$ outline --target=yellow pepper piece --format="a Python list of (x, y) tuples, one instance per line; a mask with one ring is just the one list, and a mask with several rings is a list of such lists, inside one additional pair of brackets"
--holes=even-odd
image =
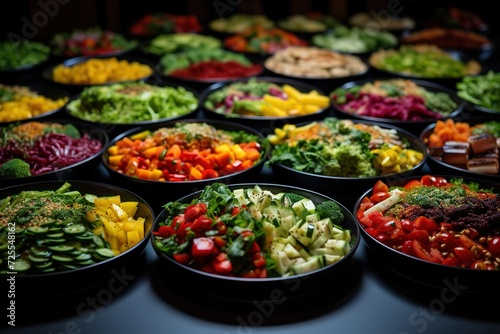
[(143, 131), (138, 133), (131, 136), (130, 135), (130, 139), (133, 141), (138, 139), (141, 140), (142, 140), (146, 138), (150, 135), (150, 131), (149, 130), (145, 130)]

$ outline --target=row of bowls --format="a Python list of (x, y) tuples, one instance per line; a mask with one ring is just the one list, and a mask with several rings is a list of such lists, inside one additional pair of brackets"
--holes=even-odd
[[(75, 284), (82, 290), (100, 285), (109, 280), (117, 270), (140, 261), (149, 243), (159, 257), (159, 265), (163, 274), (188, 280), (193, 288), (200, 287), (203, 293), (219, 298), (242, 302), (249, 302), (268, 298), (274, 290), (289, 291), (290, 284), (300, 283), (287, 298), (291, 299), (308, 295), (319, 286), (345, 284), (345, 277), (352, 277), (356, 274), (352, 267), (352, 259), (362, 239), (367, 245), (372, 255), (380, 259), (390, 269), (410, 280), (435, 288), (443, 288), (458, 278), (459, 282), (468, 288), (463, 292), (473, 293), (495, 291), (499, 270), (483, 270), (437, 263), (394, 248), (374, 235), (365, 225), (360, 214), (363, 206), (374, 193), (378, 184), (361, 193), (352, 209), (348, 208), (331, 196), (303, 188), (276, 183), (236, 183), (228, 185), (229, 189), (253, 189), (256, 185), (265, 191), (295, 193), (311, 199), (317, 205), (322, 202), (332, 200), (338, 204), (344, 218), (339, 227), (350, 231), (349, 251), (337, 262), (309, 272), (283, 277), (253, 278), (238, 277), (207, 272), (179, 262), (159, 248), (155, 236), (165, 221), (172, 218), (172, 211), (163, 210), (157, 215), (143, 198), (126, 189), (108, 184), (84, 181), (70, 181), (72, 189), (85, 194), (93, 194), (97, 196), (113, 196), (120, 195), (123, 201), (136, 201), (140, 204), (136, 216), (145, 218), (145, 236), (139, 243), (117, 256), (87, 266), (54, 272), (16, 275), (16, 287), (23, 294), (35, 293), (46, 296), (76, 293)], [(3, 197), (16, 195), (23, 191), (38, 191), (55, 190), (61, 187), (64, 181), (47, 181), (2, 188)], [(403, 178), (396, 178), (386, 183), (389, 186), (404, 187), (407, 183), (423, 180), (422, 175)], [(472, 182), (492, 191), (499, 191), (499, 185), (479, 180), (466, 178), (465, 183)], [(199, 197), (202, 191), (200, 190), (170, 202), (188, 204)], [(496, 250), (498, 259), (498, 240), (489, 247)], [(11, 275), (15, 268), (7, 272), (2, 272), (1, 276)], [(451, 180), (454, 176), (436, 175)], [(236, 298), (233, 293), (236, 288), (239, 292)], [(67, 281), (75, 283), (68, 285), (62, 283)], [(44, 292), (39, 290), (39, 286), (44, 286)], [(1, 233), (7, 234), (7, 227)]]

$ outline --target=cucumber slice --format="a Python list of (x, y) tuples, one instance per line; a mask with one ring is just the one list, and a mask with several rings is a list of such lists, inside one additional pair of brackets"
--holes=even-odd
[(67, 243), (64, 244), (54, 245), (47, 246), (49, 247), (46, 247), (50, 250), (58, 252), (66, 253), (71, 251), (75, 248)]
[(31, 226), (26, 229), (27, 233), (33, 234), (36, 235), (42, 235), (48, 232), (49, 230), (49, 228), (48, 227), (40, 226)]
[(109, 259), (115, 256), (115, 254), (111, 249), (103, 248), (98, 248), (100, 249), (96, 249), (93, 255), (94, 258), (101, 261)]
[(14, 263), (14, 272), (23, 272), (29, 270), (31, 267), (31, 263), (28, 261), (24, 259), (16, 259)]
[(92, 255), (87, 253), (81, 253), (77, 256), (73, 258), (77, 261), (84, 262), (90, 260), (92, 257)]
[(64, 230), (64, 233), (72, 235), (80, 235), (86, 232), (87, 230), (87, 228), (82, 224), (74, 224), (66, 226), (63, 230)]
[(55, 261), (60, 262), (67, 263), (72, 262), (75, 260), (71, 257), (66, 255), (58, 254), (52, 254), (51, 258)]
[(28, 260), (33, 263), (45, 263), (49, 261), (50, 261), (50, 257), (37, 256), (33, 254), (29, 254), (28, 256)]
[(50, 260), (43, 263), (34, 263), (33, 266), (37, 269), (41, 270), (42, 269), (47, 269), (53, 266), (53, 261), (50, 261)]
[(24, 233), (24, 232), (26, 228), (24, 226), (16, 225), (15, 228), (15, 234), (19, 234)]
[(52, 239), (56, 239), (63, 238), (64, 237), (64, 233), (62, 232), (56, 232), (54, 233), (50, 233), (46, 235), (48, 239), (49, 238)]

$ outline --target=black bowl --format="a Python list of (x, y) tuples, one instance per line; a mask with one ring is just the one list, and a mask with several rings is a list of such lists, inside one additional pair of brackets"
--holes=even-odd
[[(373, 59), (379, 56), (385, 51), (379, 51), (372, 53), (368, 62), (375, 76), (381, 76), (400, 77), (410, 79), (417, 79), (431, 81), (448, 87), (452, 89), (455, 89), (457, 83), (466, 75), (476, 75), (484, 72), (484, 67), (481, 63), (460, 51), (449, 49), (440, 49), (445, 52), (453, 59), (464, 64), (476, 64), (470, 67), (476, 69), (474, 73), (452, 76), (424, 76), (413, 73), (407, 73), (388, 70), (379, 67), (375, 65)], [(402, 45), (397, 49), (392, 49), (398, 52), (402, 47), (413, 46), (407, 45)]]
[[(273, 75), (278, 77), (296, 80), (312, 85), (326, 92), (340, 85), (353, 80), (358, 80), (366, 76), (370, 68), (362, 58), (357, 55), (345, 54), (332, 50), (325, 49), (315, 46), (307, 47), (293, 47), (280, 51), (269, 57), (263, 63), (266, 70)], [(286, 73), (282, 70), (273, 68), (276, 65), (285, 63), (291, 67), (287, 70), (293, 73)], [(350, 73), (346, 74), (342, 73), (333, 74), (332, 70), (344, 70), (347, 69)], [(352, 68), (357, 62), (362, 70), (356, 71)], [(315, 69), (321, 71), (322, 74), (313, 74)], [(328, 61), (332, 61), (331, 66), (325, 67)], [(315, 51), (321, 52), (318, 54), (315, 58)], [(293, 50), (299, 50), (296, 55)], [(345, 58), (341, 61), (339, 58)], [(307, 50), (311, 51), (307, 54)], [(335, 62), (340, 60), (340, 63)], [(300, 55), (305, 53), (306, 55)]]
[(114, 145), (120, 140), (145, 131), (153, 132), (158, 129), (163, 128), (175, 127), (176, 123), (205, 123), (219, 130), (226, 131), (243, 131), (249, 134), (258, 136), (261, 140), (262, 148), (260, 160), (248, 169), (210, 179), (186, 181), (164, 181), (148, 180), (126, 175), (117, 171), (110, 166), (109, 158), (111, 153), (107, 150), (103, 153), (101, 159), (103, 165), (112, 179), (120, 184), (125, 184), (132, 189), (143, 196), (150, 202), (156, 205), (160, 205), (168, 201), (191, 193), (201, 189), (206, 185), (215, 182), (231, 183), (258, 178), (261, 172), (268, 155), (269, 147), (261, 133), (247, 126), (222, 120), (182, 119), (184, 120), (175, 120), (160, 124), (151, 124), (131, 129), (117, 136), (109, 143), (108, 148)]
[[(419, 174), (423, 168), (427, 159), (427, 151), (425, 145), (413, 134), (401, 128), (392, 125), (375, 122), (360, 120), (347, 120), (350, 122), (380, 127), (387, 130), (395, 130), (400, 138), (408, 142), (410, 148), (423, 153), (423, 159), (411, 169), (400, 173), (383, 175), (368, 177), (350, 177), (330, 176), (300, 171), (280, 163), (275, 163), (271, 165), (275, 178), (288, 184), (300, 187), (306, 187), (309, 189), (320, 192), (337, 199), (347, 206), (349, 206), (357, 199), (358, 195), (370, 185), (374, 183), (378, 180), (390, 180), (396, 178), (407, 177)], [(301, 123), (296, 126), (306, 125)], [(269, 156), (272, 157), (272, 150)]]
[[(256, 116), (232, 114), (227, 114), (219, 113), (206, 107), (205, 104), (209, 95), (230, 85), (235, 82), (245, 82), (250, 79), (244, 78), (225, 82), (216, 83), (210, 86), (201, 93), (200, 102), (201, 109), (207, 118), (212, 119), (226, 120), (243, 124), (259, 130), (263, 133), (271, 133), (277, 127), (281, 127), (285, 124), (295, 124), (301, 122), (322, 118), (331, 111), (330, 106), (319, 110), (313, 113), (304, 115), (283, 117), (275, 116)], [(282, 86), (288, 84), (303, 92), (309, 92), (315, 89), (320, 94), (326, 96), (324, 92), (315, 86), (296, 80), (286, 78), (268, 77), (255, 77), (256, 80), (272, 83)]]
[[(454, 165), (444, 162), (439, 155), (432, 154), (432, 150), (439, 152), (439, 148), (428, 148), (429, 137), (433, 132), (436, 126), (436, 122), (425, 127), (420, 134), (419, 138), (426, 147), (429, 152), (428, 157), (428, 161), (429, 165), (434, 172), (438, 173), (459, 175), (464, 177), (485, 179), (496, 182), (500, 182), (500, 171), (496, 174), (488, 174), (472, 171), (467, 169), (467, 166)], [(486, 122), (495, 121), (490, 118), (482, 117), (472, 117), (464, 120), (456, 119), (455, 122), (464, 122), (472, 126), (478, 125)]]
[[(126, 189), (112, 185), (94, 182), (74, 180), (67, 180), (71, 185), (70, 190), (79, 191), (82, 195), (91, 194), (98, 196), (112, 196), (119, 195), (122, 201), (139, 201), (135, 218), (141, 217), (145, 218), (145, 231), (144, 238), (137, 244), (128, 250), (112, 258), (83, 267), (56, 272), (25, 274), (15, 274), (16, 297), (20, 298), (40, 297), (51, 297), (72, 294), (122, 279), (121, 284), (127, 285), (130, 276), (129, 266), (136, 262), (144, 251), (148, 243), (153, 224), (155, 220), (155, 214), (149, 205), (140, 197)], [(2, 197), (18, 194), (22, 191), (32, 191), (55, 190), (62, 186), (65, 181), (54, 181), (38, 182), (8, 187), (1, 190)], [(12, 277), (8, 273), (0, 275), (2, 279), (2, 286), (9, 284), (7, 278)]]
[(188, 112), (170, 117), (162, 118), (155, 120), (145, 120), (125, 123), (117, 121), (115, 122), (99, 121), (95, 122), (77, 116), (68, 108), (80, 98), (81, 93), (74, 95), (67, 105), (66, 104), (65, 112), (68, 117), (90, 125), (97, 126), (107, 131), (108, 135), (112, 138), (126, 131), (139, 126), (146, 126), (155, 124), (159, 124), (175, 120), (190, 118), (195, 116), (199, 111), (199, 106), (200, 100), (198, 92), (189, 86), (182, 85), (169, 81), (158, 80), (155, 78), (150, 78), (144, 81), (145, 84), (162, 87), (170, 87), (174, 88), (178, 87), (182, 87), (189, 93), (193, 94), (198, 102), (196, 106)]
[[(352, 280), (353, 274), (350, 269), (351, 262), (360, 240), (358, 228), (351, 213), (341, 204), (334, 199), (309, 190), (280, 184), (244, 183), (228, 185), (231, 190), (243, 188), (252, 188), (257, 184), (263, 191), (267, 190), (274, 193), (283, 192), (292, 192), (310, 198), (316, 205), (327, 200), (333, 200), (339, 205), (344, 216), (342, 228), (351, 230), (351, 250), (337, 262), (310, 272), (284, 277), (249, 278), (225, 276), (204, 272), (179, 263), (170, 256), (160, 250), (155, 244), (155, 239), (152, 233), (151, 242), (154, 249), (159, 258), (159, 266), (163, 267), (166, 275), (176, 275), (180, 280), (191, 282), (191, 286), (213, 297), (225, 299), (234, 302), (250, 302), (258, 300), (273, 300), (278, 296), (287, 300), (303, 297), (315, 292), (322, 286), (338, 287), (340, 291), (342, 286), (348, 286), (344, 279)], [(189, 203), (200, 196), (201, 190), (174, 201), (182, 203)], [(158, 231), (160, 224), (168, 218), (168, 214), (164, 209), (157, 217), (153, 231)]]
[(82, 63), (91, 59), (103, 59), (116, 58), (121, 61), (122, 60), (130, 62), (137, 62), (149, 66), (151, 70), (151, 74), (135, 80), (129, 80), (132, 81), (137, 81), (146, 79), (154, 74), (154, 68), (155, 64), (150, 60), (132, 55), (126, 54), (119, 55), (112, 55), (90, 56), (83, 56), (67, 59), (61, 62), (55, 63), (53, 62), (43, 69), (41, 75), (43, 79), (52, 84), (63, 88), (73, 94), (79, 93), (83, 88), (98, 85), (107, 85), (115, 83), (113, 82), (108, 82), (101, 84), (72, 84), (62, 83), (54, 80), (53, 73), (54, 68), (60, 65), (67, 67), (70, 67)]
[[(247, 78), (262, 75), (264, 68), (261, 63), (261, 60), (257, 59), (254, 57), (244, 55), (250, 61), (251, 61), (254, 66), (259, 66), (260, 68), (252, 74), (241, 77), (228, 77), (206, 78), (185, 77), (177, 76), (170, 74), (165, 73), (165, 70), (160, 61), (155, 68), (155, 72), (162, 78), (168, 81), (177, 82), (183, 85), (187, 85), (194, 88), (201, 93), (204, 90), (213, 84), (221, 82), (230, 81), (237, 79), (243, 78)], [(181, 52), (173, 55), (181, 59), (185, 53)], [(196, 64), (195, 62), (190, 64)]]
[[(2, 186), (9, 186), (19, 184), (44, 181), (57, 180), (77, 179), (89, 174), (99, 166), (101, 156), (108, 145), (109, 139), (107, 132), (97, 126), (81, 122), (64, 119), (49, 119), (45, 120), (37, 120), (35, 122), (49, 123), (72, 124), (78, 129), (81, 134), (88, 134), (91, 139), (94, 140), (99, 141), (101, 145), (101, 149), (90, 156), (74, 164), (50, 171), (26, 177), (4, 178), (0, 179)], [(24, 123), (30, 122), (35, 120), (29, 120), (21, 123)], [(53, 163), (54, 165), (57, 161), (55, 159)]]
[[(407, 120), (386, 118), (361, 115), (341, 110), (337, 104), (333, 101), (332, 106), (335, 115), (341, 118), (358, 119), (391, 124), (400, 127), (417, 135), (427, 126), (437, 120), (437, 118), (431, 118), (419, 120)], [(429, 81), (414, 79), (409, 79), (423, 89), (433, 93), (445, 93), (457, 104), (457, 108), (448, 115), (446, 115), (446, 118), (452, 118), (459, 117), (464, 108), (464, 101), (458, 97), (454, 90), (442, 85)], [(380, 78), (372, 78), (349, 82), (339, 87), (341, 89), (349, 89), (369, 83), (381, 80), (381, 81), (394, 79), (395, 78), (382, 77)]]
[[(468, 268), (456, 267), (438, 263), (434, 263), (402, 252), (384, 244), (368, 233), (357, 217), (356, 221), (360, 228), (362, 238), (370, 253), (380, 260), (376, 263), (381, 263), (386, 269), (399, 275), (403, 278), (431, 288), (440, 288), (443, 292), (453, 289), (455, 294), (480, 293), (487, 293), (497, 291), (497, 283), (500, 278), (500, 270), (483, 270)], [(483, 189), (491, 189), (497, 193), (500, 189), (500, 184), (494, 182), (466, 177), (462, 180), (467, 183), (471, 182), (477, 184)], [(403, 186), (413, 180), (420, 180), (423, 176), (414, 176), (414, 177), (395, 179), (385, 183), (389, 186)], [(370, 188), (362, 194), (353, 206), (353, 213), (356, 218), (357, 213), (364, 198), (371, 196), (373, 188)], [(457, 177), (457, 175), (441, 174), (433, 174), (434, 177), (445, 177), (448, 181)]]
[[(35, 83), (26, 83), (26, 84), (17, 82), (19, 83), (7, 86), (13, 87), (16, 86), (25, 87), (41, 96), (54, 100), (63, 99), (67, 99), (68, 102), (71, 97), (69, 93), (62, 89), (55, 87), (43, 84)], [(27, 119), (21, 119), (13, 121), (5, 122), (0, 122), (0, 128), (10, 123), (21, 121), (30, 120), (42, 120), (42, 119), (54, 117), (63, 109), (67, 102), (61, 107), (51, 110), (45, 112), (31, 117)]]

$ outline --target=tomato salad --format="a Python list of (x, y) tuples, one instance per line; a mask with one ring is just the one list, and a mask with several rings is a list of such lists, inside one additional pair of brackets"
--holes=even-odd
[(332, 200), (326, 199), (318, 204), (308, 197), (286, 190), (281, 192), (271, 191), (257, 185), (246, 187), (230, 189), (227, 185), (217, 182), (206, 186), (200, 193), (199, 197), (188, 202), (168, 202), (164, 207), (158, 228), (152, 232), (154, 237), (153, 243), (157, 251), (172, 256), (173, 260), (207, 273), (225, 276), (251, 278), (281, 277), (307, 273), (336, 263), (353, 250), (356, 244), (351, 237), (351, 230), (343, 227), (345, 216), (340, 206)]
[(403, 253), (426, 261), (449, 266), (482, 270), (498, 270), (500, 263), (500, 214), (497, 210), (500, 206), (500, 196), (489, 189), (482, 189), (477, 182), (466, 182), (462, 179), (448, 179), (439, 176), (425, 175), (418, 179), (414, 179), (401, 186), (389, 186), (380, 180), (376, 182), (371, 192), (362, 199), (356, 211), (356, 216), (360, 224), (368, 234), (383, 244)]
[(229, 131), (217, 129), (206, 123), (188, 123), (177, 123), (172, 127), (164, 127), (151, 131), (147, 130), (120, 139), (108, 148), (108, 163), (110, 168), (122, 174), (141, 179), (155, 181), (168, 181), (173, 182), (211, 179), (240, 172), (250, 168), (263, 159), (265, 151), (262, 138), (257, 135), (239, 131)]

